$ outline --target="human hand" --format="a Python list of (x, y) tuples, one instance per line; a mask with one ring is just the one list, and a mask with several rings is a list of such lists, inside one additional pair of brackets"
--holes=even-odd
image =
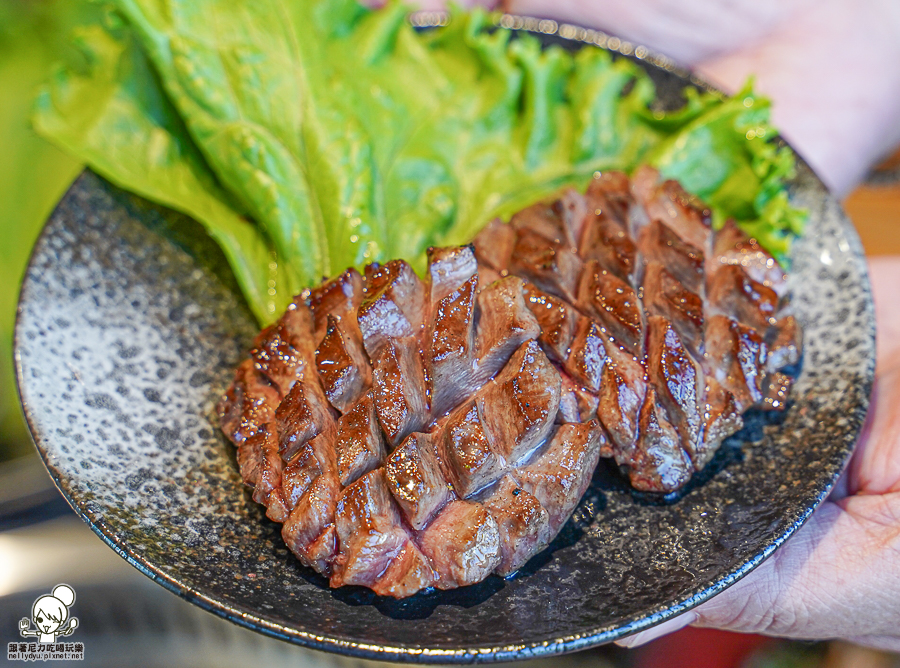
[(808, 522), (764, 563), (733, 586), (690, 612), (620, 642), (623, 646), (636, 646), (689, 625), (806, 639), (840, 638), (879, 648), (900, 651), (900, 459), (900, 302), (896, 297), (900, 276), (900, 257), (870, 259), (870, 269), (876, 308), (878, 341), (876, 383), (866, 428), (844, 478), (828, 500), (814, 513)]
[[(727, 90), (735, 90), (753, 73), (757, 89), (773, 99), (773, 122), (839, 196), (851, 188), (875, 160), (900, 143), (900, 3), (890, 0), (851, 3), (847, 0), (730, 0), (553, 0), (480, 0), (504, 11), (543, 17), (599, 28), (675, 57)], [(872, 260), (871, 266), (878, 321), (878, 369), (869, 422), (847, 472), (837, 489), (796, 535), (746, 578), (696, 609), (622, 642), (631, 647), (691, 624), (798, 638), (842, 638), (878, 647), (900, 650), (900, 355), (900, 302), (894, 297), (900, 281), (900, 258)], [(420, 0), (423, 6), (432, 10), (443, 5), (442, 0)]]

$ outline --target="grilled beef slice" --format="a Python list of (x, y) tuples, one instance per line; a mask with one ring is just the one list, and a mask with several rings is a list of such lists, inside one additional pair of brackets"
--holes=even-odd
[(332, 586), (359, 583), (383, 595), (406, 597), (426, 587), (451, 588), (514, 572), (555, 537), (584, 493), (600, 456), (613, 457), (638, 490), (667, 493), (680, 487), (711, 458), (723, 440), (742, 427), (742, 412), (752, 407), (783, 411), (792, 380), (782, 369), (800, 360), (801, 330), (790, 310), (783, 270), (768, 253), (731, 223), (714, 233), (708, 209), (673, 181), (662, 181), (654, 170), (642, 167), (633, 178), (611, 171), (593, 180), (584, 196), (568, 189), (554, 202), (537, 204), (516, 214), (508, 224), (493, 220), (469, 246), (430, 249), (425, 281), (403, 260), (367, 266), (363, 274), (352, 269), (297, 297), (278, 323), (262, 331), (219, 406), (221, 429), (236, 444), (241, 475), (272, 520), (283, 523), (284, 542), (301, 561), (329, 578)]

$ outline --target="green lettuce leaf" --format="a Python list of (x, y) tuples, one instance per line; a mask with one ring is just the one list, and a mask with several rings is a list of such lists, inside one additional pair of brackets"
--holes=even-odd
[(35, 134), (28, 125), (35, 92), (49, 74), (54, 64), (67, 49), (68, 35), (74, 25), (90, 18), (81, 3), (68, 0), (46, 0), (42, 2), (0, 2), (0, 151), (4, 157), (0, 164), (0, 309), (0, 461), (34, 453), (34, 448), (23, 417), (16, 390), (13, 350), (13, 335), (20, 284), (35, 240), (56, 202), (83, 168), (82, 164)]
[(421, 268), (427, 246), (467, 242), (491, 217), (504, 217), (568, 184), (583, 188), (596, 170), (630, 170), (647, 161), (709, 201), (719, 221), (731, 216), (776, 253), (785, 254), (790, 238), (802, 228), (803, 214), (789, 204), (784, 185), (793, 167), (793, 155), (771, 143), (777, 132), (768, 125), (768, 103), (747, 89), (733, 98), (690, 90), (683, 109), (667, 113), (650, 109), (656, 93), (651, 79), (633, 62), (590, 47), (572, 52), (494, 27), (489, 14), (455, 12), (448, 28), (417, 33), (406, 20), (407, 8), (395, 2), (375, 12), (349, 0), (260, 0), (251, 4), (213, 0), (115, 0), (122, 25), (99, 26), (82, 37), (91, 54), (89, 68), (63, 70), (39, 101), (38, 128), (116, 183), (198, 218), (225, 249), (248, 299), (263, 323), (269, 321), (288, 295), (350, 266), (402, 256)]
[(734, 96), (701, 110), (675, 133), (661, 141), (646, 157), (647, 161), (657, 166), (665, 177), (679, 180), (685, 188), (706, 200), (716, 214), (716, 224), (720, 225), (727, 218), (732, 218), (776, 255), (783, 258), (789, 250), (790, 238), (802, 232), (805, 213), (790, 206), (784, 184), (795, 175), (795, 159), (791, 152), (772, 143), (775, 132), (768, 123), (770, 102), (752, 93), (752, 85), (750, 82)]
[(248, 301), (260, 322), (268, 322), (279, 315), (289, 301), (298, 281), (289, 279), (287, 264), (281, 263), (261, 229), (241, 214), (240, 204), (221, 188), (186, 131), (182, 121), (159, 87), (156, 77), (129, 29), (115, 26), (116, 18), (113, 14), (105, 26), (93, 25), (79, 28), (74, 35), (82, 57), (79, 68), (57, 69), (50, 85), (39, 94), (33, 119), (36, 131), (77, 156), (110, 181), (133, 192), (187, 214), (201, 223), (223, 250)]

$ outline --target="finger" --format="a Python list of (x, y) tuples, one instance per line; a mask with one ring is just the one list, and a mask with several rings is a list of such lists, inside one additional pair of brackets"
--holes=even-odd
[(615, 641), (616, 644), (622, 647), (631, 648), (637, 647), (679, 630), (693, 623), (697, 620), (697, 613), (690, 611), (668, 620), (656, 626), (628, 637)]
[(835, 502), (848, 496), (851, 494), (849, 483), (849, 465), (842, 473), (827, 497), (828, 501)]
[(879, 635), (889, 637), (898, 637), (896, 620), (900, 618), (900, 569), (897, 564), (900, 545), (900, 494), (886, 496), (862, 495), (848, 498), (838, 503), (826, 502), (797, 534), (758, 568), (726, 591), (695, 609), (698, 617), (695, 625), (804, 639), (839, 638)]
[(897, 298), (897, 291), (900, 284), (900, 256), (868, 257), (869, 271), (876, 311), (878, 332), (877, 343), (879, 364), (892, 362), (900, 353), (900, 302)]
[[(871, 164), (900, 142), (900, 66), (900, 4), (894, 0), (873, 0), (863, 3), (851, 3), (844, 0), (820, 0), (812, 11), (799, 12), (757, 43), (741, 47), (728, 55), (700, 64), (697, 69), (703, 76), (731, 91), (738, 90), (750, 75), (756, 75), (757, 89), (774, 100), (773, 122), (837, 195), (842, 196), (865, 175)], [(854, 44), (866, 44), (865, 48), (853, 48)]]
[(900, 256), (869, 259), (869, 268), (877, 319), (877, 370), (866, 427), (848, 471), (848, 488), (851, 494), (861, 489), (871, 493), (881, 494), (900, 490), (900, 457), (896, 456), (900, 448), (900, 351), (900, 301), (896, 296), (900, 278)]

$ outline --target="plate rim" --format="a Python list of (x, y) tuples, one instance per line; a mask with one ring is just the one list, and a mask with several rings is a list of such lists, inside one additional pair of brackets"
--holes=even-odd
[[(26, 382), (20, 352), (22, 301), (39, 247), (49, 234), (49, 223), (74, 188), (89, 173), (120, 191), (127, 192), (87, 166), (76, 178), (50, 213), (33, 247), (24, 273), (17, 305), (13, 339), (14, 363), (17, 395), (36, 449), (54, 484), (74, 511), (99, 538), (136, 569), (174, 594), (224, 619), (268, 636), (314, 649), (365, 659), (429, 664), (501, 662), (555, 656), (599, 646), (652, 627), (686, 612), (725, 590), (757, 568), (799, 529), (828, 496), (849, 462), (861, 435), (870, 409), (875, 373), (876, 326), (870, 279), (864, 251), (854, 225), (827, 187), (796, 149), (779, 137), (777, 141), (794, 151), (799, 174), (806, 172), (837, 205), (841, 220), (841, 228), (850, 244), (853, 257), (859, 264), (869, 318), (868, 342), (873, 352), (867, 361), (864, 391), (866, 414), (861, 420), (854, 445), (847, 453), (841, 466), (809, 507), (781, 534), (775, 537), (749, 560), (711, 585), (672, 605), (658, 606), (642, 618), (614, 628), (602, 627), (586, 632), (560, 636), (553, 639), (520, 644), (474, 645), (465, 648), (445, 649), (426, 645), (365, 643), (335, 634), (327, 636), (276, 623), (258, 616), (255, 611), (219, 601), (155, 567), (116, 539), (115, 532), (72, 497), (70, 485), (48, 458), (44, 437), (37, 428), (22, 389)], [(706, 91), (724, 93), (718, 87), (678, 65), (676, 61), (651, 49), (596, 29), (524, 15), (494, 13), (492, 17), (495, 26), (502, 29), (548, 36), (645, 62)], [(413, 12), (410, 17), (429, 13), (438, 22), (447, 12)], [(416, 28), (440, 27), (441, 23), (413, 22)], [(562, 36), (568, 28), (577, 32), (574, 36)]]

